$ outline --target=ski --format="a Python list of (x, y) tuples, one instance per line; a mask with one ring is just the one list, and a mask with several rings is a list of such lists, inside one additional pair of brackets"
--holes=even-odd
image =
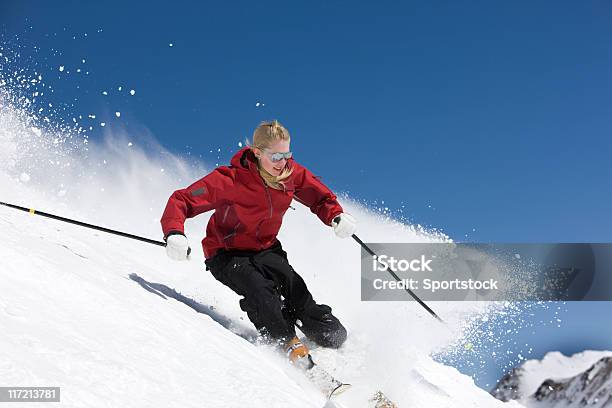
[(341, 382), (335, 378), (328, 372), (319, 365), (314, 362), (311, 355), (306, 358), (300, 359), (296, 364), (304, 373), (307, 378), (323, 393), (330, 399), (348, 390), (351, 386), (351, 384)]
[[(305, 375), (311, 382), (318, 389), (327, 397), (328, 401), (324, 408), (338, 408), (339, 406), (333, 402), (334, 397), (338, 396), (352, 387), (352, 385), (341, 381), (337, 379), (326, 370), (319, 365), (315, 363), (311, 355), (307, 357), (297, 361), (296, 365), (303, 371)], [(371, 408), (399, 408), (397, 404), (387, 397), (383, 392), (378, 390), (369, 401)]]

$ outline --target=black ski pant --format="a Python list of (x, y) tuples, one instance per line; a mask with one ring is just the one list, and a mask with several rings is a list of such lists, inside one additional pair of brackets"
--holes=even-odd
[(306, 336), (320, 346), (336, 348), (340, 347), (347, 337), (346, 330), (337, 318), (332, 314), (329, 306), (322, 304), (316, 304), (304, 281), (290, 265), (279, 241), (271, 247), (262, 251), (219, 250), (213, 258), (206, 260), (207, 267), (216, 279), (244, 298), (240, 299), (240, 306), (261, 334), (277, 341), (285, 341), (294, 337), (296, 324)]

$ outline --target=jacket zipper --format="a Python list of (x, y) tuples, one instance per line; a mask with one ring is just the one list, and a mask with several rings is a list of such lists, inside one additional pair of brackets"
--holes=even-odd
[[(268, 200), (268, 202), (270, 209), (269, 219), (271, 219), (273, 215), (273, 209), (271, 197), (269, 190), (269, 188), (261, 176), (260, 174), (259, 177), (261, 181), (264, 186)], [(263, 248), (263, 243), (261, 243), (260, 238), (259, 240), (260, 233), (260, 229), (261, 225), (263, 222), (263, 220), (258, 223), (256, 230), (256, 237), (258, 241), (260, 241), (260, 244)]]
[(273, 214), (273, 207), (271, 199), (271, 196), (269, 191), (269, 187), (267, 185), (263, 185), (265, 186), (266, 194), (267, 192), (268, 201), (270, 208), (270, 212), (269, 219), (271, 219)]

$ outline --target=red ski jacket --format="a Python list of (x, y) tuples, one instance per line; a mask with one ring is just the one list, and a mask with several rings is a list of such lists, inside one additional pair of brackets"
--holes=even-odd
[(221, 166), (187, 188), (175, 191), (169, 199), (161, 220), (162, 229), (165, 237), (172, 231), (184, 233), (184, 220), (210, 210), (215, 210), (208, 223), (205, 237), (202, 241), (205, 258), (212, 258), (220, 248), (246, 250), (265, 250), (277, 242), (276, 237), (281, 226), (283, 217), (293, 198), (309, 207), (326, 225), (330, 225), (333, 218), (343, 212), (335, 194), (307, 169), (290, 158), (286, 165), (293, 167), (293, 172), (285, 182), (284, 191), (268, 187), (259, 173), (255, 156), (248, 146), (235, 153), (229, 166)]

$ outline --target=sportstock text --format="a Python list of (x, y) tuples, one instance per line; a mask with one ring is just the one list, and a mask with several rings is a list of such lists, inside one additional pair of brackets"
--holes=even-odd
[[(407, 289), (412, 290), (417, 290), (422, 289), (434, 293), (438, 291), (471, 290), (498, 290), (498, 281), (494, 279), (480, 280), (469, 279), (465, 280), (455, 279), (447, 280), (449, 279), (441, 280), (426, 278), (421, 280), (412, 278), (400, 279), (401, 280), (376, 278), (372, 281), (374, 289), (379, 290), (403, 290)], [(433, 259), (427, 259), (425, 255), (421, 255), (420, 258), (410, 259), (397, 259), (393, 256), (381, 255), (374, 255), (372, 261), (372, 267), (374, 272), (384, 272), (388, 269), (394, 273), (401, 272), (433, 272), (432, 265)]]

